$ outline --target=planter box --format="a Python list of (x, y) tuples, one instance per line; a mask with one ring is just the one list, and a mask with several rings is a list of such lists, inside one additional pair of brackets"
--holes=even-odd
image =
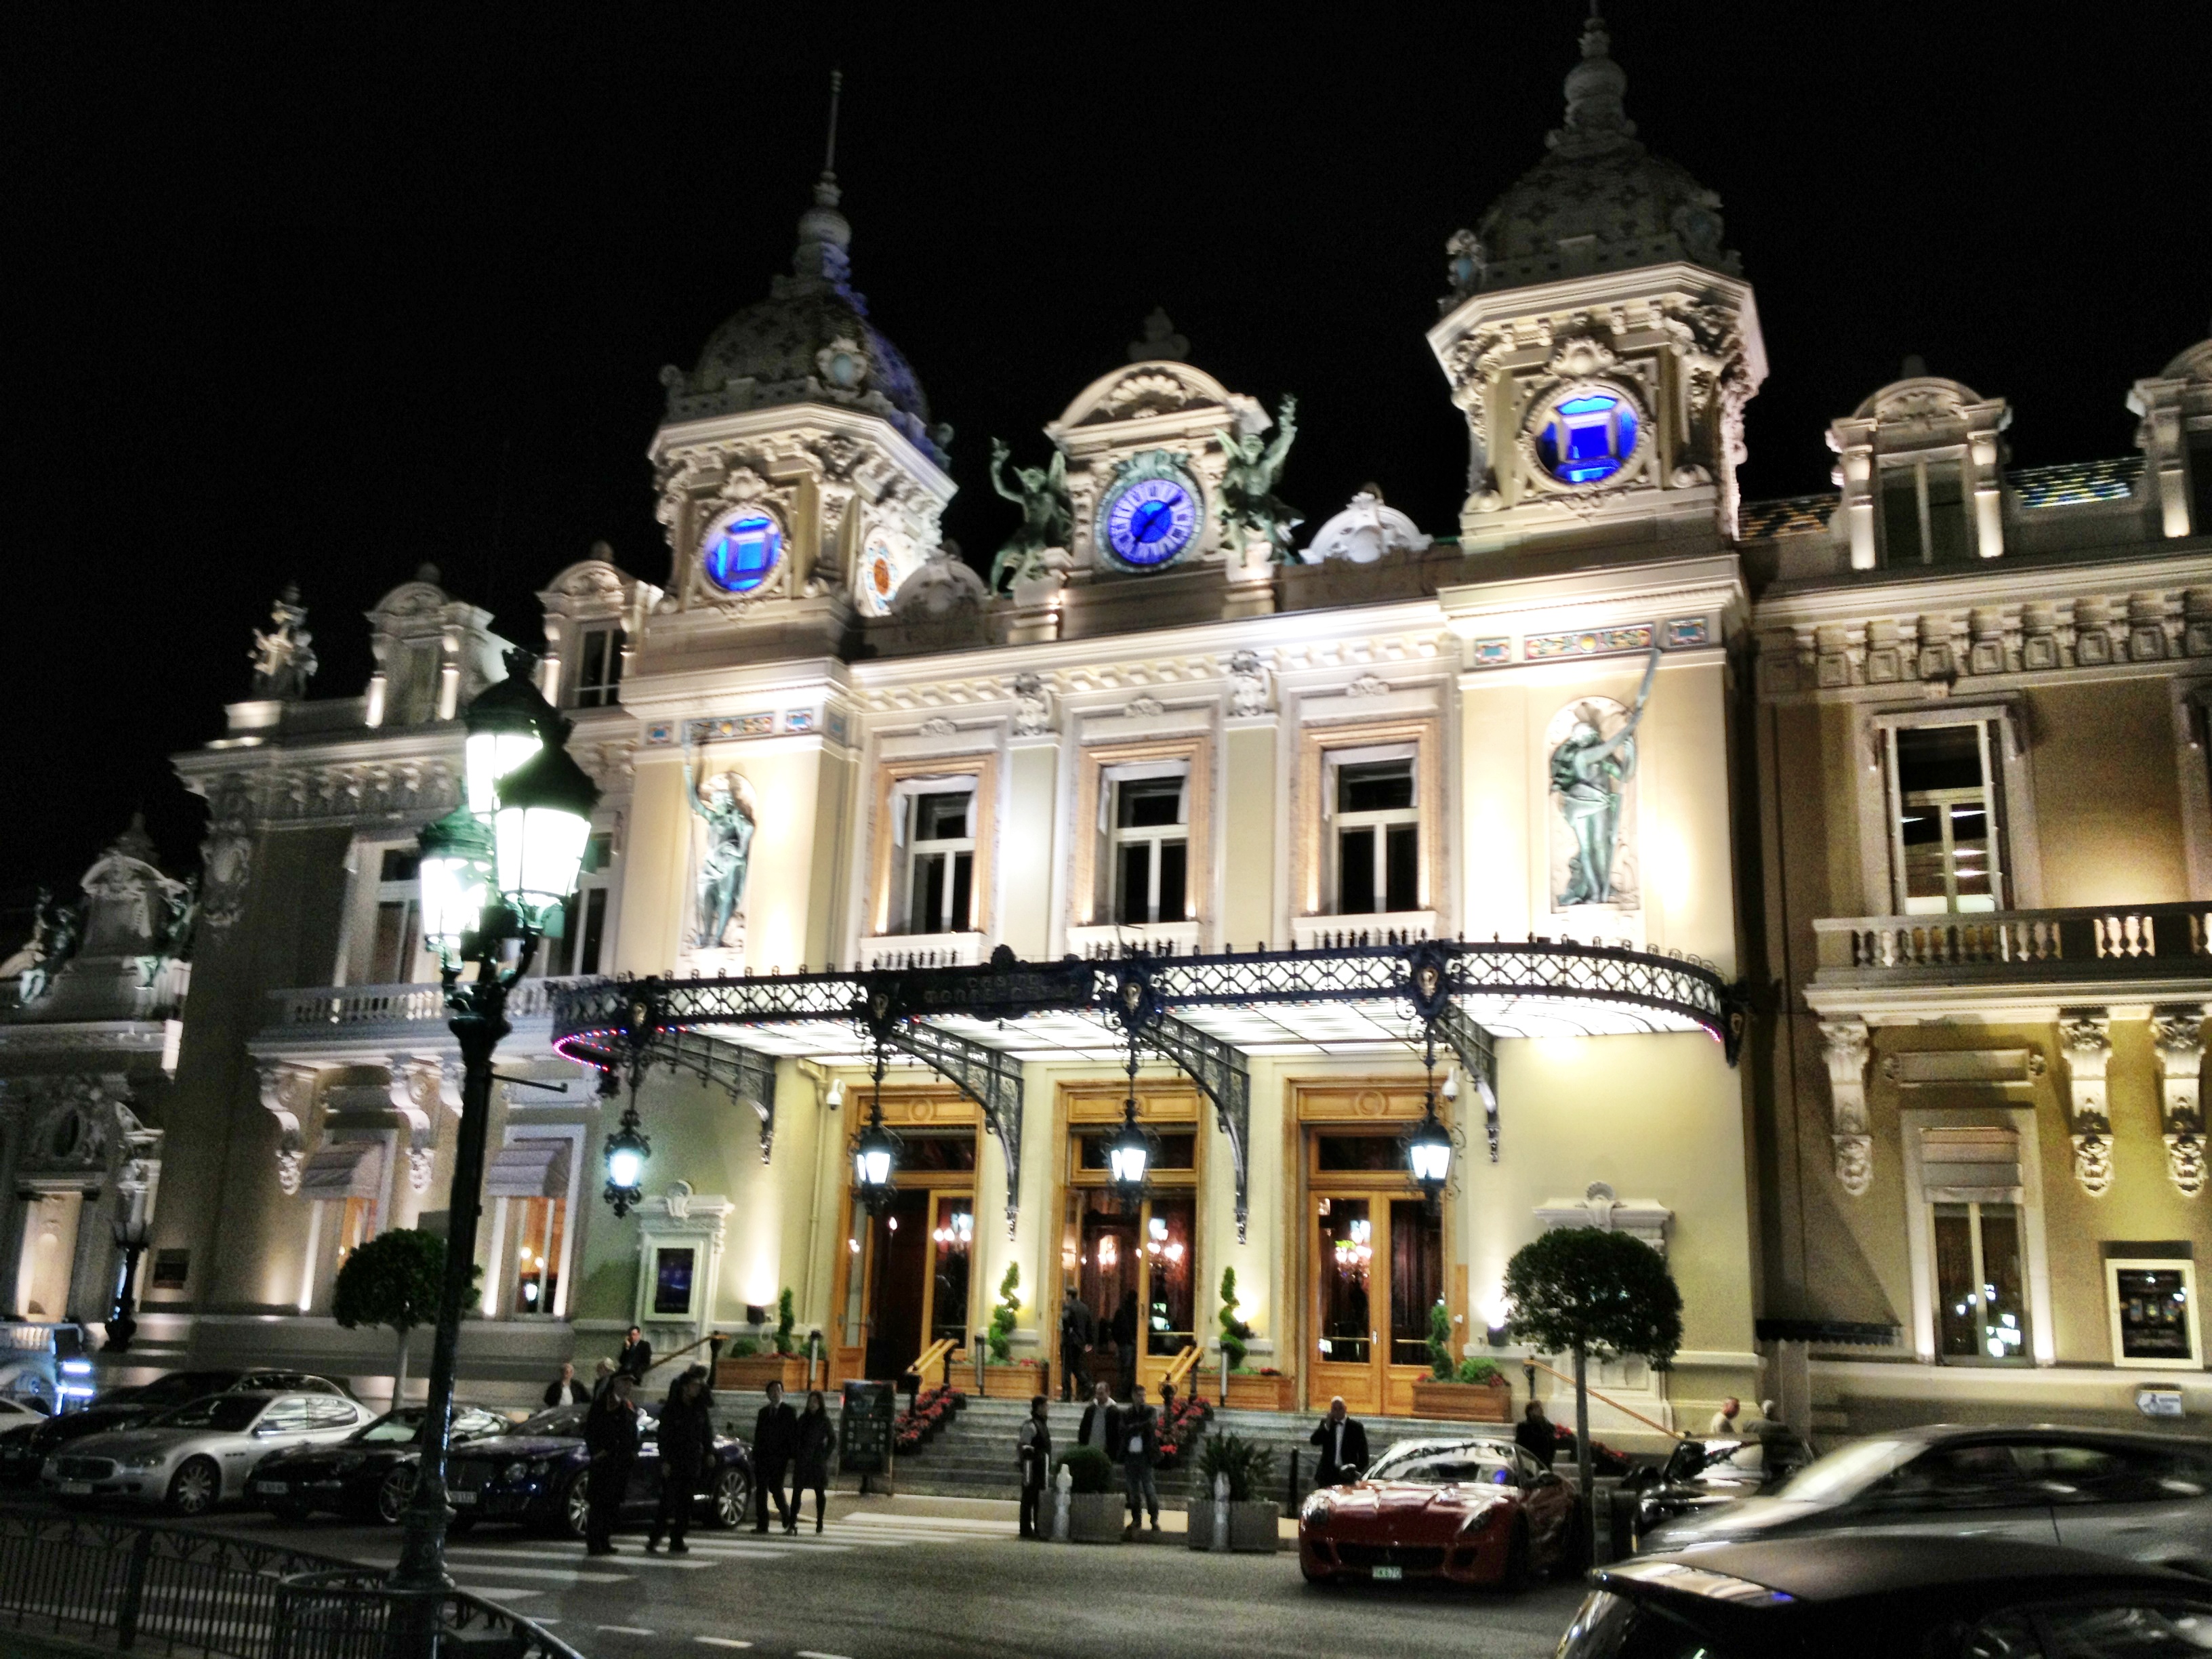
[(781, 1382), (787, 1395), (796, 1393), (799, 1397), (795, 1404), (803, 1406), (805, 1389), (809, 1388), (810, 1363), (805, 1356), (768, 1355), (720, 1358), (715, 1365), (714, 1378), (714, 1389), (748, 1392), (763, 1392), (770, 1381)]
[(1100, 1493), (1070, 1493), (1067, 1542), (1081, 1544), (1117, 1544), (1121, 1543), (1127, 1505), (1124, 1493), (1116, 1491)]
[(1502, 1377), (1489, 1384), (1447, 1382), (1429, 1379), (1416, 1381), (1413, 1385), (1413, 1410), (1415, 1416), (1464, 1421), (1504, 1423), (1512, 1420), (1512, 1394), (1510, 1385)]
[(1224, 1403), (1228, 1408), (1285, 1412), (1294, 1409), (1295, 1379), (1289, 1376), (1266, 1376), (1231, 1372), (1228, 1377), (1227, 1397)]
[(1195, 1501), (1189, 1506), (1188, 1546), (1193, 1550), (1212, 1550), (1223, 1548), (1222, 1511), (1226, 1510), (1225, 1548), (1237, 1553), (1274, 1553), (1280, 1544), (1277, 1522), (1280, 1507), (1271, 1500), (1263, 1499), (1223, 1503), (1210, 1498)]
[(1043, 1390), (1042, 1384), (1042, 1370), (1035, 1364), (1022, 1362), (1003, 1365), (987, 1364), (983, 1369), (982, 1398), (990, 1399), (1017, 1399), (1027, 1401)]

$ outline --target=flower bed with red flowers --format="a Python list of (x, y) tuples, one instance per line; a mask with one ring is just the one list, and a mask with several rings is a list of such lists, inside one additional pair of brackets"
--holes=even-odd
[(1158, 1427), (1159, 1461), (1163, 1467), (1176, 1467), (1185, 1450), (1200, 1438), (1212, 1414), (1212, 1407), (1206, 1401), (1194, 1398), (1177, 1399), (1162, 1412)]
[(894, 1423), (895, 1448), (899, 1451), (912, 1451), (936, 1436), (966, 1404), (965, 1394), (942, 1385), (917, 1391), (909, 1407), (899, 1414)]

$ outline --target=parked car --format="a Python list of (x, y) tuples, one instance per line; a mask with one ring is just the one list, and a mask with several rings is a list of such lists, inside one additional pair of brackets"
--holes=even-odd
[(147, 1420), (164, 1412), (210, 1395), (235, 1391), (275, 1390), (348, 1396), (345, 1389), (330, 1379), (297, 1371), (270, 1370), (216, 1370), (172, 1372), (146, 1384), (109, 1390), (82, 1408), (59, 1413), (36, 1425), (29, 1436), (0, 1435), (0, 1484), (35, 1485), (47, 1460), (64, 1445), (94, 1434), (114, 1431)]
[(1783, 1430), (1745, 1439), (1723, 1438), (1684, 1441), (1676, 1446), (1663, 1466), (1638, 1469), (1623, 1480), (1616, 1525), (1624, 1517), (1632, 1537), (1638, 1540), (1668, 1520), (1771, 1490), (1814, 1461), (1814, 1450), (1801, 1437)]
[(1594, 1571), (1594, 1583), (1557, 1650), (1557, 1659), (1856, 1659), (1891, 1654), (1920, 1659), (2150, 1659), (2199, 1654), (2212, 1647), (2212, 1589), (2185, 1576), (2051, 1546), (1975, 1539), (1869, 1535), (1701, 1546), (1672, 1556), (1642, 1556)]
[(1415, 1439), (1395, 1444), (1360, 1480), (1314, 1492), (1302, 1506), (1298, 1537), (1301, 1571), (1309, 1583), (1433, 1578), (1522, 1589), (1538, 1570), (1578, 1568), (1587, 1559), (1587, 1546), (1574, 1486), (1506, 1439), (1488, 1437)]
[[(457, 1510), (453, 1528), (464, 1531), (481, 1521), (504, 1521), (580, 1538), (586, 1534), (588, 1506), (584, 1476), (588, 1462), (583, 1435), (587, 1407), (571, 1405), (544, 1410), (500, 1437), (475, 1443), (448, 1458), (448, 1498)], [(732, 1528), (745, 1516), (753, 1486), (750, 1455), (743, 1441), (717, 1434), (697, 1512), (709, 1526)], [(624, 1515), (650, 1515), (659, 1499), (660, 1472), (655, 1412), (642, 1406), (641, 1443), (623, 1507)]]
[(2212, 1442), (2177, 1437), (2047, 1426), (2012, 1429), (1936, 1425), (1862, 1439), (1814, 1461), (1768, 1496), (1750, 1497), (1664, 1522), (1648, 1536), (1644, 1548), (1665, 1552), (1707, 1542), (1817, 1534), (1966, 1535), (2081, 1548), (2212, 1577)]
[[(337, 1512), (396, 1524), (413, 1492), (427, 1408), (411, 1406), (381, 1416), (337, 1443), (310, 1443), (272, 1452), (252, 1468), (249, 1483), (250, 1497), (282, 1519), (298, 1521), (316, 1511)], [(452, 1421), (452, 1445), (505, 1435), (513, 1426), (510, 1418), (481, 1407), (455, 1405)]]
[(112, 1498), (163, 1505), (180, 1516), (198, 1516), (222, 1501), (244, 1495), (251, 1470), (267, 1453), (296, 1444), (343, 1439), (372, 1418), (368, 1408), (348, 1398), (333, 1395), (239, 1391), (208, 1395), (128, 1429), (83, 1437), (46, 1460), (41, 1482), (47, 1492), (65, 1498)]

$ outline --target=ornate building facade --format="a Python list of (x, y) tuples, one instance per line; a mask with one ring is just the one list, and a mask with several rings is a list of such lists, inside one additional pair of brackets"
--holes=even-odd
[[(537, 678), (603, 793), (582, 889), (509, 1010), (483, 1231), (483, 1297), (462, 1346), (471, 1389), (524, 1395), (636, 1320), (661, 1348), (767, 1328), (783, 1291), (835, 1376), (896, 1374), (938, 1342), (968, 1365), (1012, 1268), (1016, 1357), (1056, 1365), (1062, 1295), (1136, 1314), (1146, 1381), (1193, 1347), (1212, 1370), (1224, 1269), (1288, 1401), (1407, 1413), (1441, 1303), (1456, 1352), (1506, 1359), (1499, 1279), (1514, 1249), (1557, 1225), (1630, 1229), (1664, 1250), (1686, 1298), (1686, 1337), (1671, 1372), (1608, 1366), (1600, 1386), (1650, 1424), (1699, 1421), (1721, 1395), (1777, 1394), (1832, 1425), (1946, 1401), (2132, 1411), (2131, 1340), (2199, 1372), (2192, 1258), (2203, 1234), (2201, 1062), (2212, 832), (2197, 663), (2211, 656), (2212, 345), (2136, 386), (2142, 461), (2021, 474), (2005, 466), (2005, 404), (1918, 376), (1835, 422), (1839, 495), (1741, 504), (1742, 411), (1768, 372), (1754, 298), (1709, 191), (1637, 142), (1601, 24), (1589, 27), (1546, 158), (1449, 246), (1449, 291), (1428, 337), (1470, 442), (1457, 534), (1433, 538), (1369, 491), (1304, 537), (1277, 495), (1297, 422), (1194, 366), (1164, 318), (1043, 427), (1045, 465), (991, 467), (1022, 520), (988, 581), (941, 544), (950, 437), (856, 289), (836, 180), (817, 182), (789, 275), (675, 369), (652, 451), (669, 563), (658, 586), (595, 553), (547, 585)], [(357, 695), (309, 697), (305, 618), (284, 601), (224, 738), (176, 762), (211, 814), (193, 961), (141, 937), (172, 996), (132, 1017), (146, 1057), (114, 1082), (46, 981), (2, 1024), (19, 1311), (100, 1320), (115, 1261), (82, 1220), (61, 1291), (37, 1245), (55, 1093), (99, 1086), (115, 1115), (98, 1200), (146, 1223), (137, 1357), (283, 1359), (376, 1382), (386, 1339), (330, 1321), (337, 1266), (379, 1231), (441, 1224), (459, 1104), (458, 1061), (415, 912), (415, 833), (456, 804), (464, 711), (512, 659), (488, 617), (424, 571), (370, 614), (375, 673)], [(598, 1201), (613, 1110), (583, 1059), (613, 1063), (653, 1142), (642, 1205), (620, 1218)], [(1401, 1142), (1431, 1103), (1423, 1038), (1441, 1033), (1438, 1109), (1458, 1146), (1439, 1203), (1413, 1184)], [(1130, 1211), (1106, 1188), (1106, 1143), (1131, 1100), (1156, 1149), (1149, 1193)], [(876, 1109), (904, 1143), (888, 1209), (858, 1203), (850, 1147)], [(2189, 1293), (2185, 1358), (2156, 1298)], [(1607, 1406), (1599, 1432), (1632, 1444), (1651, 1431)], [(1159, 1015), (1131, 1050), (1114, 1000)]]

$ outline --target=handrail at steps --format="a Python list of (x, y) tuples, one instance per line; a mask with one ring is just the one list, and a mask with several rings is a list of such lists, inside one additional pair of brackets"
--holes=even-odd
[(647, 1376), (700, 1347), (725, 1343), (729, 1340), (726, 1334), (717, 1331), (698, 1339), (662, 1358), (656, 1358), (653, 1364), (647, 1367), (644, 1375)]
[(949, 1383), (949, 1371), (951, 1356), (957, 1344), (951, 1339), (940, 1339), (927, 1347), (908, 1370), (918, 1377), (922, 1386), (928, 1387), (927, 1376), (929, 1369), (933, 1366), (941, 1367), (939, 1383)]
[(1188, 1345), (1176, 1355), (1162, 1380), (1162, 1387), (1183, 1385), (1194, 1370), (1200, 1355), (1200, 1350), (1194, 1342)]
[[(1598, 1400), (1650, 1428), (1675, 1440), (1684, 1440), (1691, 1437), (1685, 1433), (1665, 1426), (1585, 1383), (1584, 1390), (1589, 1397)], [(1561, 1372), (1530, 1356), (1524, 1363), (1572, 1386), (1574, 1380), (1571, 1376)], [(1577, 1424), (1577, 1433), (1585, 1432), (1584, 1425)]]

